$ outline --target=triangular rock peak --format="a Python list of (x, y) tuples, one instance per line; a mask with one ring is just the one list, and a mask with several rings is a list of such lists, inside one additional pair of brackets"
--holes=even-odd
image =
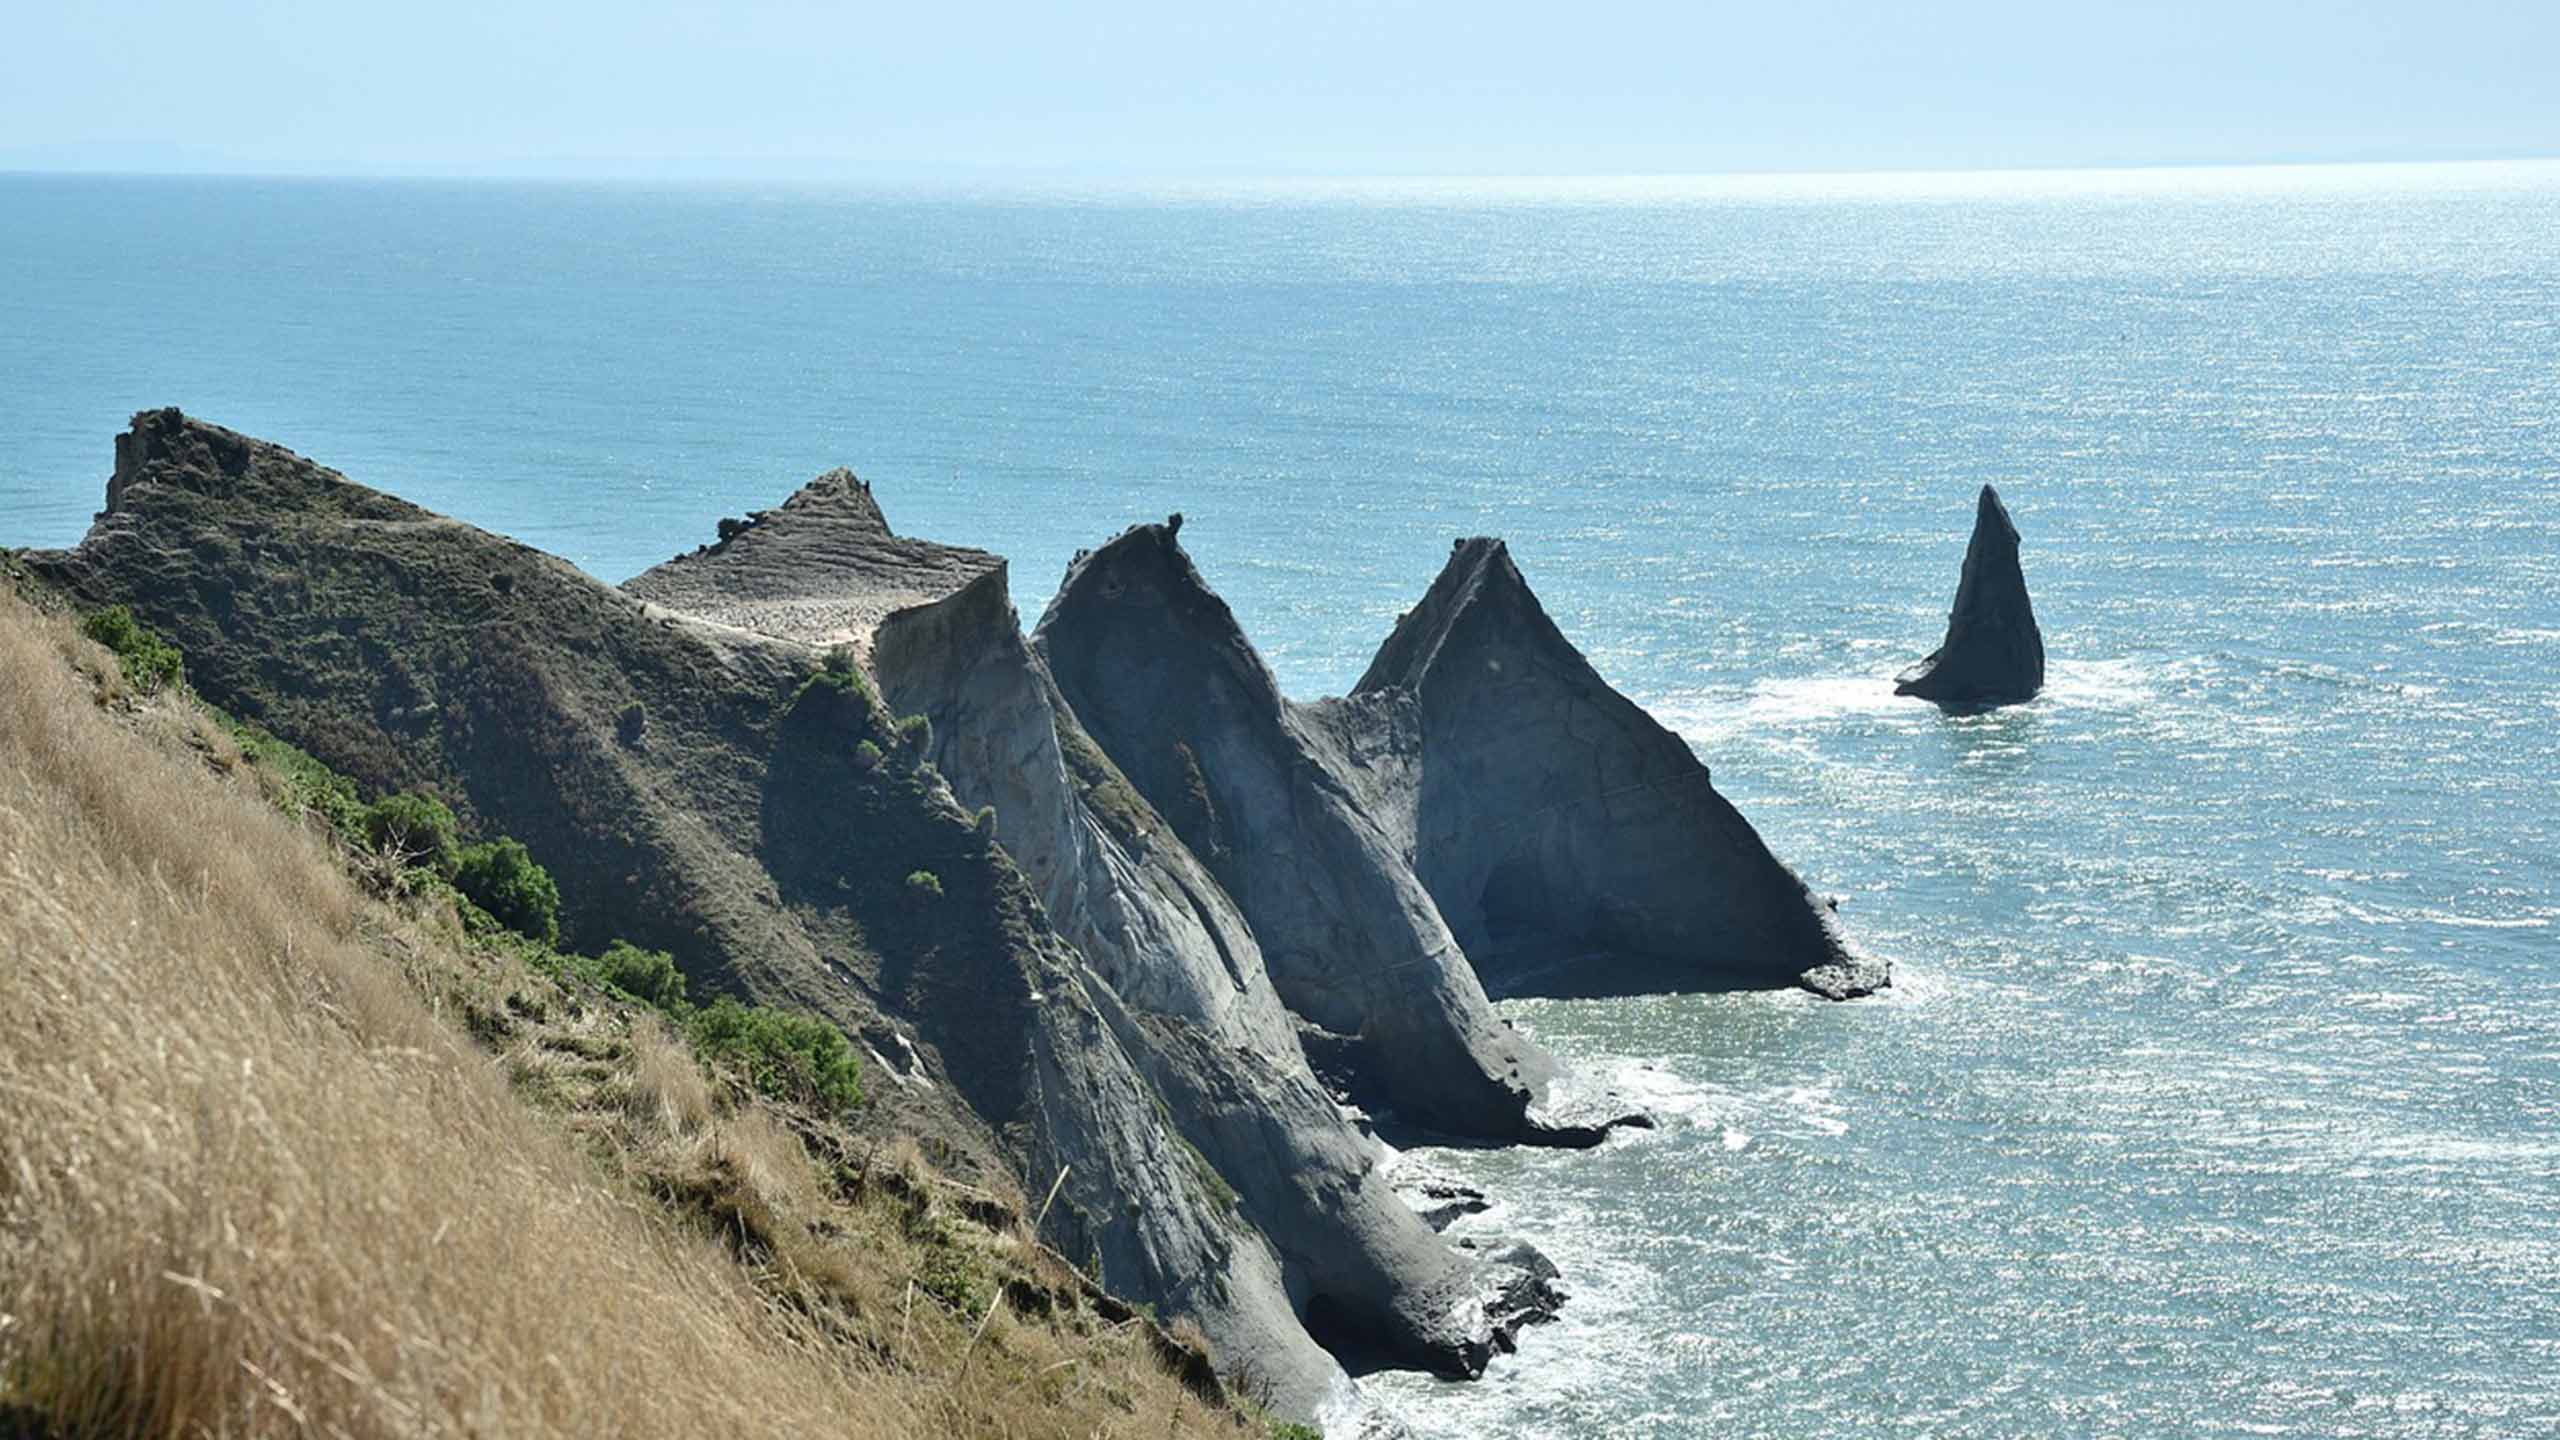
[(1409, 1121), (1453, 1134), (1488, 1139), (1534, 1139), (1544, 1127), (1532, 1111), (1557, 1073), (1555, 1061), (1493, 1014), (1474, 972), (1406, 860), (1407, 777), (1418, 739), (1409, 698), (1396, 696), (1301, 706), (1287, 701), (1227, 606), (1204, 582), (1168, 523), (1138, 526), (1074, 561), (1034, 640), (1075, 714), (1129, 782), (1234, 899), (1253, 928), (1277, 993), (1362, 1087)]
[(1412, 850), (1416, 870), (1489, 988), (1497, 993), (1588, 994), (1801, 984), (1835, 997), (1868, 992), (1886, 983), (1884, 967), (1847, 947), (1828, 910), (1719, 793), (1688, 744), (1610, 686), (1551, 621), (1500, 539), (1462, 539), (1423, 600), (1398, 623), (1354, 691), (1357, 696), (1411, 695), (1418, 706), (1420, 741)]
[(1967, 548), (1945, 638), (1936, 651), (1897, 679), (1896, 692), (1929, 700), (1951, 709), (1983, 709), (2026, 701), (2042, 690), (2046, 656), (2020, 565), (2020, 536), (1995, 488), (1985, 484), (1980, 493), (1974, 530)]

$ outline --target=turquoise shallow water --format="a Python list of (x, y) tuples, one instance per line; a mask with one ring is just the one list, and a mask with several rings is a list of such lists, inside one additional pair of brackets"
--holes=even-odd
[[(0, 541), (67, 543), (99, 501), (111, 434), (133, 408), (173, 402), (620, 578), (840, 462), (871, 477), (900, 528), (1010, 555), (1018, 601), (1034, 616), (1074, 548), (1167, 511), (1296, 694), (1342, 689), (1461, 533), (1503, 533), (1569, 635), (1701, 748), (1722, 786), (1902, 975), (1892, 997), (1837, 1007), (1790, 995), (1513, 1004), (1521, 1024), (1660, 1107), (1667, 1127), (1590, 1152), (1435, 1154), (1501, 1199), (1481, 1224), (1535, 1238), (1566, 1267), (1572, 1305), (1480, 1384), (1373, 1380), (1427, 1435), (2503, 1436), (2560, 1430), (2560, 166), (1858, 181), (1316, 187), (933, 196), (836, 191), (0, 178)], [(2035, 706), (1962, 720), (1889, 696), (1890, 675), (1935, 643), (1980, 482), (2009, 498), (2056, 672)]]

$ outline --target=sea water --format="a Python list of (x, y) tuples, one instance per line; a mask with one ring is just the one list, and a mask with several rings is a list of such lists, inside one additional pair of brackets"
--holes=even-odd
[[(1425, 1436), (2495, 1436), (2560, 1432), (2560, 165), (1702, 181), (1380, 183), (989, 192), (0, 177), (0, 544), (67, 544), (99, 503), (113, 434), (133, 409), (173, 403), (620, 579), (840, 463), (870, 478), (898, 529), (1009, 555), (1017, 602), (1033, 620), (1073, 551), (1167, 512), (1293, 694), (1339, 692), (1463, 534), (1502, 534), (1558, 622), (1610, 679), (1692, 740), (1726, 793), (1898, 971), (1889, 995), (1841, 1006), (1790, 993), (1505, 1004), (1519, 1025), (1652, 1105), (1664, 1126), (1589, 1151), (1432, 1152), (1498, 1202), (1461, 1229), (1532, 1238), (1564, 1267), (1568, 1308), (1473, 1385), (1386, 1374), (1366, 1384)], [(1938, 640), (1979, 485), (2007, 497), (2053, 666), (2034, 705), (1963, 718), (1891, 696), (1891, 676)]]

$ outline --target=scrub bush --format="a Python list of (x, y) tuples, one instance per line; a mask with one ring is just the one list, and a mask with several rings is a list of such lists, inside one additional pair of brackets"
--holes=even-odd
[(858, 1059), (848, 1038), (832, 1024), (810, 1015), (745, 1005), (724, 996), (691, 1016), (685, 1027), (697, 1053), (708, 1062), (739, 1072), (754, 1089), (774, 1098), (812, 1104), (826, 1111), (844, 1111), (862, 1102)]
[(461, 861), (457, 821), (449, 808), (431, 796), (407, 791), (378, 800), (362, 811), (358, 827), (366, 849), (393, 857), (401, 867), (425, 870), (451, 880)]
[(83, 634), (115, 653), (128, 683), (147, 694), (175, 687), (183, 683), (183, 652), (137, 621), (128, 606), (118, 604), (94, 613), (81, 624)]
[(552, 945), (558, 941), (559, 889), (550, 874), (532, 858), (524, 845), (509, 836), (463, 849), (452, 879), (455, 887), (497, 920), (528, 938)]

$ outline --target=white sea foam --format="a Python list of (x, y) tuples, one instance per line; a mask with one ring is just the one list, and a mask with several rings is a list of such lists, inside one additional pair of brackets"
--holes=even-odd
[(2176, 673), (2178, 667), (2128, 658), (2108, 659), (2057, 659), (2048, 661), (2046, 688), (2041, 699), (2058, 707), (2122, 710), (2148, 706), (2159, 702), (2163, 677)]
[[(1782, 743), (1789, 737), (1836, 727), (1845, 722), (1901, 722), (1915, 727), (1939, 720), (1940, 712), (1927, 702), (1895, 693), (1892, 672), (1871, 672), (1770, 678), (1754, 682), (1747, 689), (1670, 695), (1651, 707), (1658, 719), (1704, 747), (1743, 737), (1766, 743)], [(2127, 658), (2055, 660), (2049, 663), (2045, 690), (2022, 713), (2033, 714), (2037, 709), (2132, 710), (2154, 705), (2161, 699), (2163, 678), (2174, 678), (2183, 667)]]
[(1664, 1125), (1703, 1125), (1731, 1110), (1730, 1091), (1688, 1079), (1672, 1068), (1674, 1061), (1667, 1059), (1622, 1059), (1605, 1070), (1609, 1085)]
[(1894, 694), (1891, 675), (1860, 674), (1777, 678), (1755, 682), (1748, 690), (1674, 695), (1650, 707), (1663, 723), (1694, 742), (1709, 745), (1743, 735), (1766, 740), (1851, 717), (1919, 717), (1923, 703)]

